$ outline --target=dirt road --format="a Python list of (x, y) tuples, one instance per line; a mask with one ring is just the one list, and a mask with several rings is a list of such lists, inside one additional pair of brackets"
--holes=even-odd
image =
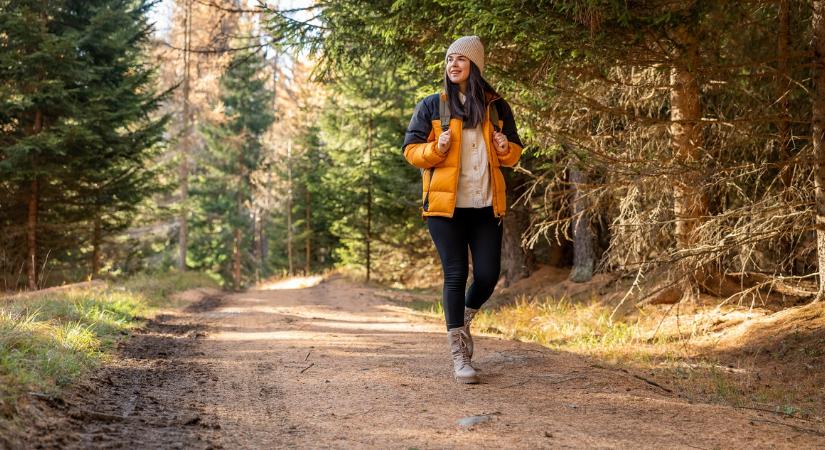
[[(644, 375), (604, 368), (596, 361), (527, 344), (488, 337), (477, 338), (476, 360), (483, 372), (482, 385), (460, 385), (452, 382), (444, 326), (415, 319), (372, 290), (336, 278), (313, 287), (297, 288), (285, 285), (217, 298), (208, 298), (179, 313), (161, 316), (120, 350), (122, 357), (61, 399), (49, 401), (51, 413), (43, 415), (28, 442), (34, 446), (80, 448), (477, 448), (760, 448), (825, 446), (825, 438), (812, 422), (787, 419), (771, 413), (687, 402), (675, 394), (644, 381)], [(459, 423), (478, 421), (466, 427)]]

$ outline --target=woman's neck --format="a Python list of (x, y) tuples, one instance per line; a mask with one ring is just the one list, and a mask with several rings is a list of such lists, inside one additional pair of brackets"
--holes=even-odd
[(467, 86), (467, 82), (466, 81), (464, 82), (460, 82), (459, 85), (459, 90), (461, 93), (466, 95)]

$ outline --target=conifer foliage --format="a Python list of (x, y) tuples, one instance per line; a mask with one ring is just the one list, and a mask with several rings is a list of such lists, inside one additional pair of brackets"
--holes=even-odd
[(25, 284), (30, 290), (44, 284), (42, 270), (54, 261), (68, 263), (57, 268), (73, 266), (67, 278), (93, 274), (101, 268), (100, 245), (108, 236), (128, 225), (136, 204), (157, 188), (148, 162), (161, 137), (167, 119), (152, 114), (160, 100), (153, 87), (153, 68), (144, 60), (143, 51), (151, 29), (146, 17), (150, 2), (134, 0), (44, 0), (0, 1), (0, 234), (4, 238), (0, 260), (6, 288)]
[(475, 33), (487, 44), (487, 76), (514, 107), (527, 148), (510, 191), (509, 204), (522, 208), (528, 219), (505, 223), (505, 242), (521, 242), (526, 253), (507, 251), (504, 255), (529, 268), (530, 251), (546, 242), (563, 246), (559, 263), (575, 263), (575, 281), (588, 279), (592, 270), (623, 274), (637, 280), (633, 290), (637, 302), (675, 302), (701, 293), (739, 300), (780, 293), (791, 303), (825, 296), (825, 247), (821, 232), (825, 198), (822, 187), (822, 2), (762, 1), (734, 2), (648, 0), (639, 2), (589, 1), (416, 1), (370, 2), (356, 0), (314, 4), (312, 21), (296, 21), (271, 13), (269, 24), (272, 34), (288, 44), (300, 45), (319, 54), (322, 79), (345, 80), (366, 61), (404, 68), (408, 78), (431, 92), (439, 88), (445, 48), (457, 37)]
[(253, 193), (251, 175), (263, 162), (262, 137), (274, 120), (271, 108), (272, 94), (263, 78), (264, 58), (260, 53), (240, 52), (235, 55), (221, 78), (220, 89), (220, 100), (225, 118), (219, 123), (207, 125), (204, 130), (207, 142), (205, 156), (193, 178), (192, 194), (199, 208), (193, 221), (191, 249), (203, 269), (214, 270), (238, 289), (249, 279), (257, 264), (253, 257), (254, 239), (252, 213)]

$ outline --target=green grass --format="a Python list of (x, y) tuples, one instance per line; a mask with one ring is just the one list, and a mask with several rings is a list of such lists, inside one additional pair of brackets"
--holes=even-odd
[(86, 287), (0, 300), (0, 415), (8, 417), (13, 413), (17, 399), (25, 392), (32, 391), (54, 394), (81, 374), (104, 361), (116, 342), (123, 338), (144, 318), (150, 316), (155, 309), (171, 303), (170, 295), (193, 287), (216, 286), (215, 282), (201, 274), (193, 273), (179, 274), (171, 273), (159, 275), (138, 275), (119, 284)]

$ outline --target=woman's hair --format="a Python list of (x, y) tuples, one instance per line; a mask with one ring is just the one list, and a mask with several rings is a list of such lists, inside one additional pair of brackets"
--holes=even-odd
[(459, 97), (459, 85), (450, 80), (445, 69), (444, 90), (447, 94), (450, 111), (452, 117), (457, 117), (462, 119), (464, 128), (474, 128), (480, 124), (484, 118), (486, 107), (486, 101), (485, 92), (498, 96), (495, 90), (482, 76), (479, 69), (476, 64), (470, 61), (470, 72), (467, 80), (466, 101), (462, 104)]

